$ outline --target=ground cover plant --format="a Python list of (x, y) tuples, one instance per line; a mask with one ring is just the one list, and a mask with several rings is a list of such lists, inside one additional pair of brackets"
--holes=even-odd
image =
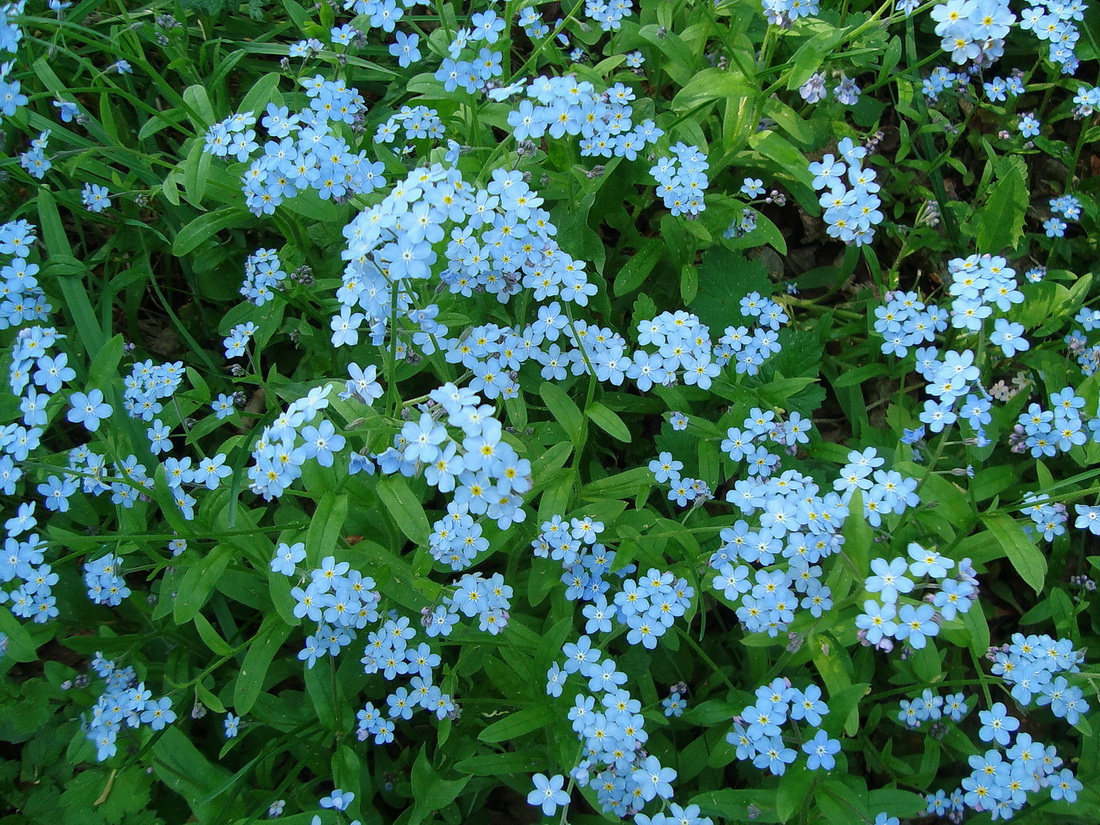
[(1099, 803), (1095, 574), (1100, 518), (1099, 312), (1094, 278), (1100, 173), (1097, 11), (1083, 0), (832, 0), (581, 0), (566, 2), (195, 0), (141, 4), (25, 0), (0, 6), (0, 110), (3, 126), (0, 333), (9, 384), (0, 394), (0, 476), (5, 532), (0, 567), (0, 793), (5, 823), (428, 823), (569, 822), (706, 823), (1095, 822)]

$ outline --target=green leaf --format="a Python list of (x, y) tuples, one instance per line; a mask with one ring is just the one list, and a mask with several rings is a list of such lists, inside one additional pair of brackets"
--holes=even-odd
[(1027, 536), (1020, 525), (1010, 516), (1002, 514), (994, 514), (983, 517), (983, 522), (994, 535), (1018, 574), (1037, 594), (1041, 592), (1047, 571), (1047, 561), (1041, 550)]
[(305, 691), (312, 703), (318, 720), (327, 730), (334, 732), (340, 730), (340, 719), (341, 711), (337, 693), (338, 688), (334, 683), (328, 667), (315, 666), (311, 668), (306, 668), (304, 673)]
[(181, 229), (173, 241), (172, 254), (178, 257), (185, 257), (211, 238), (218, 232), (230, 227), (238, 227), (251, 221), (251, 216), (247, 211), (235, 206), (227, 206), (197, 217)]
[(672, 102), (672, 108), (680, 110), (691, 109), (705, 102), (727, 98), (739, 101), (746, 101), (758, 95), (759, 91), (747, 82), (743, 76), (725, 69), (709, 68), (694, 74), (690, 81), (678, 92)]
[(274, 657), (279, 648), (290, 634), (290, 628), (275, 614), (269, 614), (264, 619), (257, 633), (252, 639), (242, 664), (240, 673), (234, 686), (233, 701), (234, 707), (239, 716), (248, 713), (254, 705), (260, 693), (269, 668)]
[[(57, 277), (57, 284), (64, 300), (64, 307), (71, 315), (80, 339), (90, 357), (94, 357), (105, 345), (107, 338), (97, 318), (81, 276), (88, 270), (84, 268), (80, 273)], [(52, 194), (48, 189), (39, 187), (37, 197), (39, 218), (42, 226), (42, 236), (49, 258), (58, 255), (73, 258), (68, 236), (59, 214)]]
[(417, 497), (413, 494), (404, 478), (398, 475), (379, 477), (377, 491), (388, 512), (393, 518), (401, 532), (414, 543), (420, 546), (426, 545), (431, 531), (423, 507)]
[(204, 802), (205, 798), (232, 775), (229, 771), (208, 761), (178, 725), (168, 725), (160, 734), (152, 746), (152, 767), (162, 782), (185, 799), (199, 823), (219, 821), (217, 815), (223, 806), (212, 802)]
[(203, 85), (193, 85), (185, 89), (183, 93), (183, 99), (195, 113), (196, 117), (192, 117), (193, 124), (200, 132), (205, 130), (212, 125), (217, 119), (209, 98), (207, 90)]
[(849, 736), (854, 736), (858, 730), (858, 717), (860, 701), (867, 695), (868, 683), (858, 683), (834, 691), (830, 689), (828, 703), (830, 710), (823, 723), (822, 727), (832, 736), (839, 736), (841, 730)]
[(544, 704), (517, 711), (500, 720), (489, 725), (478, 736), (479, 740), (488, 743), (494, 743), (508, 741), (545, 726), (549, 724), (553, 718), (553, 713), (548, 705)]
[(226, 713), (226, 709), (221, 701), (207, 688), (200, 683), (195, 685), (197, 697), (200, 702), (208, 708), (216, 713)]
[(651, 487), (655, 484), (653, 473), (645, 466), (634, 468), (590, 482), (582, 488), (581, 495), (588, 500), (609, 499), (623, 499), (635, 496), (640, 492)]
[(829, 780), (821, 783), (817, 786), (815, 794), (815, 806), (822, 816), (822, 820), (832, 825), (864, 825), (872, 821), (863, 799), (857, 798), (849, 787), (840, 781)]
[(509, 774), (530, 774), (544, 764), (545, 757), (532, 750), (478, 755), (461, 760), (455, 766), (456, 771), (474, 776), (484, 776), (497, 777)]
[(282, 76), (276, 72), (271, 72), (259, 78), (241, 102), (238, 111), (243, 112), (253, 112), (257, 114), (272, 100)]
[(617, 414), (599, 402), (594, 402), (586, 409), (586, 415), (598, 426), (607, 433), (619, 441), (630, 444), (632, 438), (628, 427)]
[[(695, 299), (698, 294), (699, 286), (699, 281), (698, 270), (693, 263), (687, 263), (681, 269), (680, 294), (684, 304), (690, 305)], [(694, 221), (688, 226), (695, 226)]]
[(796, 814), (805, 809), (806, 803), (815, 783), (817, 772), (808, 770), (792, 770), (786, 772), (780, 781), (776, 798), (776, 805), (777, 813), (781, 821), (785, 823), (792, 819)]
[(706, 252), (698, 269), (699, 291), (696, 298), (690, 305), (690, 309), (714, 332), (731, 325), (739, 325), (747, 321), (740, 310), (739, 301), (750, 292), (756, 291), (766, 295), (771, 291), (771, 285), (763, 264), (758, 261), (747, 259), (743, 254), (720, 247), (714, 247)]
[(349, 498), (347, 493), (338, 494), (331, 490), (322, 495), (313, 514), (305, 541), (307, 553), (307, 563), (318, 567), (322, 558), (335, 553), (340, 538), (343, 533), (349, 505)]
[(830, 383), (836, 388), (840, 388), (858, 385), (871, 378), (889, 373), (887, 365), (880, 363), (874, 363), (841, 372), (835, 380)]
[(628, 294), (641, 286), (655, 267), (663, 248), (660, 238), (647, 238), (642, 243), (615, 277), (613, 283), (614, 297), (621, 297)]
[(749, 146), (772, 163), (769, 164), (777, 176), (792, 182), (801, 184), (805, 193), (814, 192), (812, 185), (813, 177), (809, 172), (802, 152), (774, 131), (765, 131), (753, 134), (749, 140)]
[(144, 810), (149, 802), (152, 777), (148, 775), (143, 767), (134, 766), (112, 774), (112, 778), (104, 792), (95, 802), (98, 811), (108, 823), (119, 823), (129, 815)]
[(201, 141), (195, 140), (185, 159), (178, 167), (183, 176), (184, 191), (189, 202), (194, 206), (200, 206), (206, 191), (207, 185), (209, 180), (212, 155), (204, 151), (204, 147)]
[(232, 655), (233, 649), (220, 635), (201, 612), (196, 614), (193, 620), (201, 638), (210, 650), (216, 654), (225, 656)]
[(986, 203), (978, 212), (977, 250), (984, 253), (995, 254), (1007, 248), (1014, 248), (1023, 233), (1023, 226), (1028, 204), (1026, 165), (1022, 158), (1015, 157), (1002, 164), (1003, 170)]
[(877, 789), (869, 791), (868, 798), (868, 809), (873, 813), (884, 811), (889, 815), (901, 818), (918, 817), (923, 813), (926, 806), (925, 799), (918, 794), (900, 789)]
[(711, 791), (696, 795), (690, 799), (690, 804), (699, 805), (702, 813), (714, 817), (720, 817), (722, 822), (734, 823), (753, 822), (766, 823), (779, 822), (778, 817), (775, 813), (775, 796), (777, 792), (773, 789), (755, 788), (751, 790), (739, 790), (727, 789)]
[(975, 656), (984, 657), (988, 650), (990, 643), (990, 630), (980, 600), (971, 605), (970, 609), (959, 617), (963, 625), (967, 630), (970, 636), (970, 647)]
[(793, 65), (787, 80), (787, 91), (794, 90), (806, 83), (822, 64), (825, 56), (833, 47), (847, 32), (844, 28), (829, 27), (826, 31), (820, 32), (809, 39), (799, 47), (794, 56)]
[(579, 408), (566, 392), (556, 385), (549, 382), (543, 382), (540, 388), (539, 393), (554, 419), (564, 430), (567, 436), (571, 439), (578, 450), (583, 446), (585, 436), (584, 417)]
[(412, 795), (415, 802), (407, 825), (417, 825), (433, 814), (438, 812), (454, 801), (466, 786), (471, 777), (466, 776), (456, 780), (444, 780), (432, 766), (427, 757), (425, 748), (419, 748), (411, 773), (411, 781)]
[(0, 630), (8, 639), (8, 647), (4, 657), (16, 662), (30, 662), (38, 660), (37, 646), (46, 640), (36, 642), (22, 623), (18, 621), (8, 609), (0, 610)]
[(228, 544), (216, 546), (204, 557), (195, 556), (183, 577), (174, 601), (173, 617), (176, 624), (184, 624), (195, 617), (213, 592), (217, 583), (234, 555), (234, 551)]

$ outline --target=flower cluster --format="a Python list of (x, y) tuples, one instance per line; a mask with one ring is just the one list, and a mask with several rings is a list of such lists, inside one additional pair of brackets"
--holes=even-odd
[[(357, 736), (361, 741), (372, 735), (376, 744), (392, 743), (397, 720), (409, 720), (417, 709), (422, 709), (442, 720), (455, 711), (455, 705), (451, 697), (433, 683), (434, 670), (441, 664), (441, 656), (426, 643), (417, 641), (415, 629), (406, 616), (389, 619), (369, 635), (361, 662), (367, 675), (379, 673), (389, 682), (404, 674), (410, 677), (409, 685), (396, 688), (386, 698), (385, 712), (369, 701), (357, 715), (359, 721)], [(425, 608), (423, 622), (428, 636), (447, 635), (461, 610), (470, 609), (469, 615), (493, 613), (497, 633), (507, 623), (506, 612), (511, 592), (499, 575), (487, 581), (477, 576), (464, 577), (448, 600), (447, 605), (438, 607), (435, 613)], [(455, 596), (462, 600), (463, 607), (456, 607)]]
[[(1027, 410), (1020, 414), (1009, 441), (1014, 452), (1029, 452), (1033, 458), (1048, 458), (1086, 443), (1088, 439), (1080, 412), (1085, 405), (1085, 400), (1071, 387), (1066, 387), (1051, 396), (1050, 402), (1052, 409), (1045, 409), (1036, 403), (1030, 404)], [(1094, 440), (1100, 438), (1100, 419), (1089, 419), (1088, 426)]]
[[(799, 93), (803, 100), (808, 103), (815, 104), (825, 100), (828, 95), (827, 78), (824, 72), (816, 72), (810, 76), (808, 80), (800, 86)], [(855, 106), (859, 101), (861, 91), (854, 79), (848, 77), (841, 71), (837, 84), (832, 89), (833, 97), (841, 104), (847, 106)]]
[(736, 748), (736, 758), (742, 761), (751, 761), (756, 768), (781, 776), (797, 757), (797, 751), (787, 745), (783, 738), (782, 726), (788, 722), (804, 721), (808, 727), (817, 729), (813, 736), (804, 738), (802, 749), (807, 756), (806, 769), (830, 771), (836, 766), (835, 755), (841, 751), (840, 741), (831, 738), (821, 727), (823, 718), (831, 712), (823, 700), (821, 689), (812, 683), (803, 690), (794, 687), (788, 679), (777, 678), (767, 685), (758, 688), (755, 693), (756, 703), (748, 706), (734, 718), (732, 730), (726, 736), (727, 741)]
[(321, 467), (332, 467), (335, 455), (345, 447), (346, 437), (337, 433), (331, 422), (323, 419), (317, 427), (312, 424), (330, 403), (328, 397), (332, 389), (331, 383), (310, 391), (307, 396), (297, 399), (271, 424), (265, 427), (255, 445), (252, 455), (254, 462), (247, 472), (253, 491), (269, 500), (279, 497), (302, 473), (302, 468), (307, 460), (316, 460)]
[(261, 306), (274, 299), (274, 290), (288, 277), (275, 249), (260, 249), (246, 258), (244, 268), (245, 277), (240, 292), (249, 302), (257, 306)]
[(156, 700), (130, 667), (120, 668), (114, 661), (106, 659), (98, 652), (91, 662), (94, 671), (106, 681), (106, 688), (92, 708), (90, 719), (86, 721), (86, 736), (96, 747), (98, 761), (104, 761), (117, 753), (117, 738), (124, 726), (133, 729), (146, 724), (152, 731), (159, 731), (176, 720), (171, 701), (167, 696)]
[[(634, 381), (640, 391), (647, 392), (655, 385), (672, 385), (681, 380), (686, 384), (708, 389), (721, 370), (730, 360), (725, 351), (715, 347), (710, 338), (710, 330), (696, 316), (683, 311), (661, 313), (658, 317), (641, 320), (637, 326), (639, 347), (623, 366), (626, 376)], [(758, 344), (755, 348), (759, 356), (761, 350), (769, 354), (764, 345)], [(651, 352), (640, 347), (653, 347), (657, 351)]]
[(110, 554), (84, 563), (84, 579), (89, 598), (95, 603), (115, 607), (121, 604), (122, 600), (132, 594), (121, 572), (122, 559), (114, 554)]
[(1089, 116), (1100, 107), (1100, 86), (1079, 86), (1076, 94), (1073, 99), (1075, 106), (1073, 112), (1074, 118), (1079, 120)]
[(1075, 2), (1035, 2), (1022, 13), (1019, 26), (1022, 30), (1029, 31), (1038, 39), (1048, 44), (1048, 59), (1053, 63), (1061, 66), (1061, 73), (1071, 75), (1075, 73), (1080, 62), (1075, 52), (1076, 45), (1080, 39), (1080, 32), (1075, 23), (1084, 19), (1084, 4), (1079, 0)]
[(1079, 662), (1083, 661), (1083, 653), (1075, 649), (1069, 639), (1055, 639), (1046, 635), (1013, 634), (1011, 643), (992, 651), (993, 673), (999, 676), (1006, 685), (1010, 686), (1012, 698), (1025, 707), (1034, 702), (1040, 706), (1049, 706), (1055, 716), (1066, 719), (1069, 724), (1076, 724), (1080, 716), (1089, 710), (1079, 686), (1070, 686), (1063, 674), (1080, 672)]
[(36, 526), (32, 505), (21, 507), (21, 514), (6, 523), (8, 534), (0, 560), (0, 581), (6, 584), (16, 579), (22, 583), (11, 593), (0, 589), (0, 604), (10, 600), (12, 614), (18, 617), (32, 619), (37, 623), (44, 623), (57, 616), (58, 611), (52, 589), (59, 579), (49, 564), (43, 564), (45, 543), (41, 541), (37, 533), (32, 533), (22, 540), (17, 537)]
[(1090, 376), (1100, 368), (1100, 343), (1090, 346), (1088, 342), (1088, 333), (1100, 328), (1100, 311), (1083, 308), (1077, 314), (1074, 319), (1076, 325), (1065, 338), (1070, 354), (1074, 357), (1085, 376)]
[(664, 572), (651, 568), (644, 577), (637, 579), (626, 579), (622, 588), (614, 597), (615, 617), (619, 624), (628, 627), (627, 642), (632, 645), (641, 644), (648, 649), (654, 649), (657, 645), (657, 640), (671, 628), (676, 618), (683, 616), (690, 606), (695, 592), (686, 579), (674, 577), (671, 572)]
[(949, 0), (931, 9), (930, 15), (936, 23), (935, 34), (941, 37), (941, 48), (950, 54), (954, 64), (964, 64), (970, 62), (981, 67), (989, 66), (1004, 54), (1004, 40), (1017, 16), (1010, 10), (1007, 0), (988, 0), (982, 3), (975, 3), (970, 0)]
[[(352, 124), (365, 115), (367, 106), (361, 95), (349, 89), (343, 82), (329, 81), (319, 75), (300, 80), (310, 100), (310, 107), (292, 115), (286, 107), (269, 104), (261, 124), (270, 137), (241, 179), (246, 205), (256, 215), (271, 214), (279, 204), (305, 190), (314, 189), (322, 199), (339, 199), (369, 192), (384, 184), (383, 163), (369, 161), (365, 152), (353, 153), (348, 143), (337, 132), (338, 124)], [(214, 156), (229, 157), (246, 163), (260, 147), (254, 127), (258, 119), (253, 111), (234, 115), (212, 126), (206, 133), (204, 150)]]
[[(1012, 74), (1008, 78), (994, 77), (983, 83), (983, 91), (987, 99), (991, 102), (1006, 102), (1009, 97), (1015, 98), (1022, 94), (1025, 90), (1021, 77), (1016, 74)], [(955, 77), (961, 81), (968, 76), (960, 74)]]
[[(562, 564), (563, 569), (562, 582), (567, 585), (565, 594), (568, 599), (593, 602), (584, 608), (584, 614), (589, 620), (586, 627), (587, 633), (610, 632), (612, 619), (619, 619), (620, 624), (626, 623), (619, 613), (617, 604), (610, 604), (605, 596), (611, 585), (604, 577), (609, 573), (617, 554), (599, 542), (598, 538), (605, 528), (603, 524), (587, 517), (567, 521), (558, 514), (541, 525), (541, 532), (531, 545), (535, 557), (549, 558)], [(636, 570), (634, 564), (616, 570), (617, 577), (622, 578)]]
[(843, 138), (837, 146), (843, 162), (829, 153), (820, 161), (809, 164), (809, 171), (814, 176), (813, 187), (822, 192), (818, 202), (823, 208), (829, 236), (857, 246), (869, 243), (874, 238), (874, 229), (884, 218), (879, 208), (881, 201), (877, 194), (881, 187), (876, 181), (877, 174), (873, 169), (861, 167), (861, 163), (867, 154), (867, 149), (857, 145), (849, 138)]
[(1050, 199), (1049, 206), (1053, 216), (1043, 222), (1043, 227), (1047, 237), (1058, 238), (1064, 237), (1069, 222), (1079, 220), (1082, 212), (1081, 200), (1069, 194)]
[[(855, 489), (866, 489), (865, 515), (869, 520), (891, 511), (902, 512), (914, 497), (914, 484), (894, 471), (877, 471), (873, 485), (868, 476), (882, 463), (870, 448), (864, 453), (852, 452), (853, 461), (834, 484), (836, 491), (822, 495), (814, 480), (794, 470), (766, 474), (751, 474), (735, 482), (727, 497), (746, 518), (754, 519), (759, 527), (741, 519), (719, 532), (722, 543), (709, 559), (709, 566), (717, 572), (711, 586), (735, 606), (738, 618), (747, 631), (777, 636), (789, 627), (799, 606), (817, 618), (832, 607), (832, 591), (822, 580), (823, 572), (820, 562), (839, 550), (844, 540), (840, 532), (849, 514), (848, 502)], [(808, 429), (806, 423), (793, 412), (787, 422), (775, 421), (773, 412), (754, 409), (743, 428), (729, 428), (722, 447), (735, 462), (751, 456), (753, 462), (767, 462), (769, 453), (754, 442), (765, 438), (795, 446)]]
[(507, 117), (517, 142), (537, 139), (546, 135), (559, 140), (566, 135), (580, 136), (580, 155), (586, 157), (621, 157), (632, 160), (665, 134), (652, 120), (645, 120), (635, 125), (632, 103), (635, 99), (635, 92), (623, 83), (616, 83), (602, 93), (597, 93), (592, 83), (569, 75), (553, 77), (536, 77), (524, 90), (527, 97)]
[[(503, 530), (525, 519), (522, 495), (531, 489), (531, 466), (504, 438), (503, 429), (491, 406), (484, 404), (473, 389), (447, 384), (428, 394), (433, 407), (421, 411), (419, 419), (406, 422), (388, 449), (375, 459), (383, 473), (410, 476), (423, 472), (425, 479), (441, 492), (454, 494), (446, 516), (436, 524), (429, 544), (433, 557), (455, 570), (465, 569), (488, 543), (481, 540), (481, 528), (472, 521), (474, 516), (488, 515)], [(448, 427), (461, 432), (452, 435)]]
[(710, 166), (698, 148), (681, 142), (669, 147), (674, 155), (659, 157), (650, 172), (658, 182), (657, 193), (674, 216), (684, 215), (692, 219), (705, 210), (704, 193), (709, 183), (706, 173)]
[[(26, 4), (25, 0), (17, 0), (0, 5), (0, 52), (16, 53), (23, 36), (22, 28), (10, 18), (23, 16)], [(17, 80), (7, 80), (14, 65), (14, 60), (0, 64), (0, 116), (11, 117), (21, 108), (27, 105), (28, 97), (21, 90), (21, 83)]]
[(1057, 536), (1065, 533), (1065, 524), (1068, 520), (1068, 511), (1064, 503), (1052, 501), (1048, 494), (1030, 492), (1025, 495), (1024, 501), (1025, 505), (1020, 511), (1031, 518), (1033, 525), (1025, 525), (1024, 530), (1030, 535), (1040, 534), (1047, 541), (1052, 541)]
[[(185, 372), (183, 363), (178, 361), (156, 365), (152, 360), (132, 364), (130, 374), (124, 380), (123, 407), (127, 414), (133, 418), (163, 426), (157, 417), (163, 410), (162, 401), (172, 398), (182, 382)], [(155, 455), (170, 446), (156, 439), (150, 434), (149, 438)]]
[[(495, 79), (503, 74), (503, 52), (487, 48), (499, 40), (500, 32), (506, 27), (506, 21), (498, 17), (494, 10), (478, 13), (479, 21), (473, 29), (467, 28), (458, 30), (448, 46), (448, 57), (444, 58), (434, 77), (443, 84), (445, 91), (450, 92), (460, 89), (471, 95), (483, 90), (488, 90)], [(470, 59), (460, 59), (464, 51), (471, 55)], [(480, 43), (487, 44), (478, 49)]]
[[(294, 615), (317, 623), (317, 631), (306, 638), (305, 647), (298, 655), (311, 669), (318, 659), (326, 655), (335, 656), (355, 639), (355, 632), (380, 619), (377, 609), (381, 597), (372, 578), (352, 569), (347, 562), (337, 562), (333, 556), (326, 556), (318, 568), (308, 571), (309, 582), (305, 587), (297, 586), (291, 590), (291, 596), (295, 600)], [(272, 571), (293, 577), (297, 570), (296, 565), (303, 561), (306, 555), (304, 544), (287, 545), (284, 541), (276, 547), (271, 565)]]
[(669, 488), (668, 499), (682, 507), (690, 504), (696, 506), (713, 498), (713, 494), (706, 482), (701, 479), (687, 478), (681, 476), (679, 471), (683, 469), (683, 463), (674, 459), (670, 452), (662, 452), (657, 458), (650, 462), (649, 468), (658, 483), (667, 484)]
[(897, 719), (909, 728), (917, 729), (927, 722), (937, 722), (945, 716), (958, 724), (969, 711), (968, 701), (963, 693), (955, 693), (942, 697), (930, 688), (926, 688), (919, 697), (901, 700)]
[(656, 756), (649, 754), (645, 747), (648, 737), (641, 712), (641, 703), (623, 687), (628, 676), (617, 668), (614, 659), (592, 646), (589, 636), (583, 636), (575, 643), (567, 643), (563, 649), (566, 659), (563, 669), (554, 663), (549, 675), (553, 695), (560, 695), (562, 685), (574, 674), (587, 682), (589, 692), (596, 695), (577, 694), (568, 715), (574, 731), (581, 741), (584, 757), (571, 773), (573, 780), (582, 787), (592, 787), (603, 810), (625, 818), (638, 813), (645, 804), (655, 799), (670, 800), (673, 793), (672, 783), (678, 774), (674, 769), (662, 765)]
[(441, 140), (446, 133), (436, 110), (423, 106), (404, 106), (378, 126), (375, 135), (375, 143), (392, 143), (398, 135), (399, 130), (403, 130), (405, 140), (409, 141), (417, 139)]
[[(933, 550), (911, 542), (908, 548), (908, 560), (900, 557), (891, 560), (876, 558), (871, 561), (872, 574), (863, 582), (866, 592), (878, 595), (878, 599), (867, 599), (863, 605), (864, 612), (855, 618), (861, 642), (888, 651), (893, 649), (895, 640), (918, 650), (925, 647), (929, 639), (939, 635), (941, 622), (954, 620), (958, 614), (968, 612), (978, 597), (976, 574), (967, 558), (958, 564), (958, 579), (948, 573), (957, 566), (955, 561)], [(913, 593), (918, 584), (935, 589), (924, 601), (916, 604), (901, 601), (901, 597)]]
[(586, 0), (584, 11), (585, 15), (594, 22), (605, 32), (616, 31), (621, 28), (621, 21), (633, 12), (632, 0)]
[(88, 183), (85, 183), (81, 193), (82, 201), (87, 209), (92, 212), (100, 213), (111, 207), (110, 193), (106, 186)]
[(770, 25), (786, 26), (801, 17), (807, 17), (820, 14), (819, 0), (762, 0), (763, 9)]
[(394, 0), (344, 0), (343, 7), (346, 11), (353, 12), (357, 17), (357, 25), (379, 28), (388, 33), (393, 31), (396, 23), (402, 19), (405, 11), (417, 4), (417, 0), (402, 0), (400, 5)]
[(51, 130), (44, 130), (35, 138), (31, 140), (29, 149), (25, 152), (20, 154), (20, 165), (28, 174), (39, 180), (43, 179), (46, 172), (52, 168), (52, 161), (45, 155)]
[[(0, 268), (0, 277), (5, 282), (0, 302), (0, 328), (21, 327), (31, 321), (44, 321), (52, 309), (36, 277), (39, 271), (39, 265), (29, 260), (30, 249), (36, 239), (32, 227), (23, 220), (0, 225), (0, 255), (12, 255), (11, 259)], [(52, 386), (50, 393), (57, 392), (65, 381), (70, 381), (76, 375), (58, 379), (51, 367), (52, 362), (39, 362), (54, 344), (65, 337), (51, 328), (28, 327), (19, 331), (12, 354), (10, 385), (13, 393), (20, 394), (29, 386), (32, 362), (36, 362), (39, 370), (46, 369), (41, 378), (35, 372), (34, 383), (43, 387)], [(66, 355), (60, 354), (58, 372), (67, 375), (72, 369), (65, 366)]]
[[(1028, 733), (1018, 732), (1021, 722), (1012, 716), (1004, 703), (996, 702), (987, 710), (980, 711), (978, 736), (981, 741), (994, 743), (996, 747), (968, 758), (972, 773), (962, 781), (960, 789), (948, 794), (942, 791), (927, 796), (927, 813), (950, 817), (956, 822), (966, 807), (976, 811), (990, 811), (994, 819), (1009, 819), (1027, 803), (1029, 794), (1049, 787), (1052, 799), (1073, 802), (1082, 786), (1069, 769), (1058, 770), (1063, 764), (1054, 747), (1035, 741)], [(1048, 636), (1027, 636), (1017, 633), (1012, 636), (1012, 643), (991, 651), (993, 670), (1011, 688), (1012, 698), (1025, 707), (1033, 702), (1050, 706), (1053, 713), (1074, 725), (1088, 709), (1079, 687), (1070, 687), (1060, 672), (1076, 672), (1082, 656), (1068, 640), (1055, 640)], [(966, 711), (966, 703), (961, 694), (950, 695), (943, 703), (926, 690), (922, 698), (902, 707), (901, 719), (911, 726), (939, 716), (941, 709), (957, 722)]]
[(506, 584), (501, 574), (496, 573), (486, 579), (479, 573), (467, 573), (453, 583), (453, 590), (448, 592), (442, 604), (433, 611), (424, 613), (422, 620), (429, 636), (448, 635), (459, 614), (468, 618), (476, 618), (479, 630), (496, 636), (507, 627), (513, 591), (511, 586)]

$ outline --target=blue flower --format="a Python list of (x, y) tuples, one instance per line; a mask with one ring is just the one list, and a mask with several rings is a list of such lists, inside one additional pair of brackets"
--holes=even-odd
[(1067, 223), (1056, 217), (1051, 217), (1043, 222), (1043, 227), (1047, 236), (1051, 238), (1064, 238), (1067, 227)]
[(398, 63), (401, 68), (407, 67), (414, 63), (419, 62), (422, 56), (418, 48), (420, 36), (415, 33), (407, 35), (399, 31), (395, 34), (396, 42), (390, 45), (388, 50), (391, 55), (398, 58)]
[(807, 766), (808, 770), (832, 770), (835, 766), (835, 760), (834, 756), (841, 748), (840, 742), (829, 738), (825, 731), (819, 730), (813, 738), (803, 744), (802, 749), (808, 755)]
[(1019, 116), (1018, 127), (1023, 137), (1028, 138), (1034, 137), (1038, 135), (1040, 131), (1040, 123), (1033, 113), (1024, 113)]
[(765, 188), (763, 187), (761, 179), (755, 179), (746, 177), (740, 190), (747, 198), (754, 198), (765, 193)]
[(89, 393), (75, 392), (70, 397), (71, 408), (66, 416), (69, 422), (82, 424), (90, 433), (98, 430), (101, 420), (111, 415), (113, 409), (104, 402), (103, 392), (98, 389), (92, 389)]
[(1007, 708), (1003, 703), (997, 702), (987, 711), (978, 712), (981, 725), (979, 732), (979, 738), (984, 742), (994, 741), (1003, 747), (1007, 747), (1011, 738), (1011, 733), (1017, 730), (1020, 725), (1019, 721), (1013, 717), (1007, 715)]
[(354, 799), (355, 795), (352, 791), (345, 792), (338, 788), (333, 791), (331, 795), (321, 799), (319, 804), (323, 808), (341, 811), (345, 811)]
[(149, 725), (155, 731), (159, 730), (176, 720), (176, 715), (171, 709), (171, 700), (167, 696), (157, 700), (148, 700), (145, 705), (140, 717), (141, 722)]
[(85, 183), (81, 193), (82, 201), (87, 209), (93, 212), (100, 213), (111, 206), (109, 191), (105, 186), (89, 183)]
[(1063, 800), (1072, 803), (1077, 801), (1077, 792), (1083, 789), (1082, 783), (1076, 778), (1071, 770), (1066, 768), (1048, 779), (1052, 800)]
[(237, 736), (240, 722), (240, 717), (230, 713), (228, 713), (224, 722), (226, 738), (233, 738)]
[(307, 557), (304, 542), (289, 545), (284, 542), (276, 546), (271, 566), (272, 571), (288, 576), (293, 576), (296, 564), (302, 561)]
[(871, 568), (874, 574), (866, 580), (865, 587), (868, 592), (875, 593), (880, 593), (880, 597), (885, 603), (897, 603), (898, 593), (910, 593), (914, 587), (913, 581), (905, 576), (908, 571), (908, 566), (904, 559), (896, 558), (889, 562), (881, 558), (871, 560)]
[(528, 804), (537, 807), (541, 807), (544, 816), (552, 816), (559, 806), (567, 805), (570, 801), (568, 793), (564, 790), (565, 776), (558, 774), (549, 778), (540, 772), (532, 776), (534, 788), (528, 795), (527, 800)]
[(894, 637), (900, 641), (907, 640), (913, 649), (923, 649), (926, 645), (926, 639), (938, 635), (940, 626), (934, 621), (935, 610), (931, 605), (925, 604), (916, 607), (907, 604), (902, 606), (898, 613), (897, 629)]
[(800, 695), (793, 698), (791, 705), (790, 718), (794, 720), (805, 720), (808, 724), (816, 727), (821, 724), (822, 717), (829, 712), (827, 705), (821, 700), (822, 692), (818, 686), (811, 684)]
[(221, 420), (228, 417), (234, 413), (236, 402), (233, 395), (225, 394), (219, 394), (211, 405), (217, 419)]

